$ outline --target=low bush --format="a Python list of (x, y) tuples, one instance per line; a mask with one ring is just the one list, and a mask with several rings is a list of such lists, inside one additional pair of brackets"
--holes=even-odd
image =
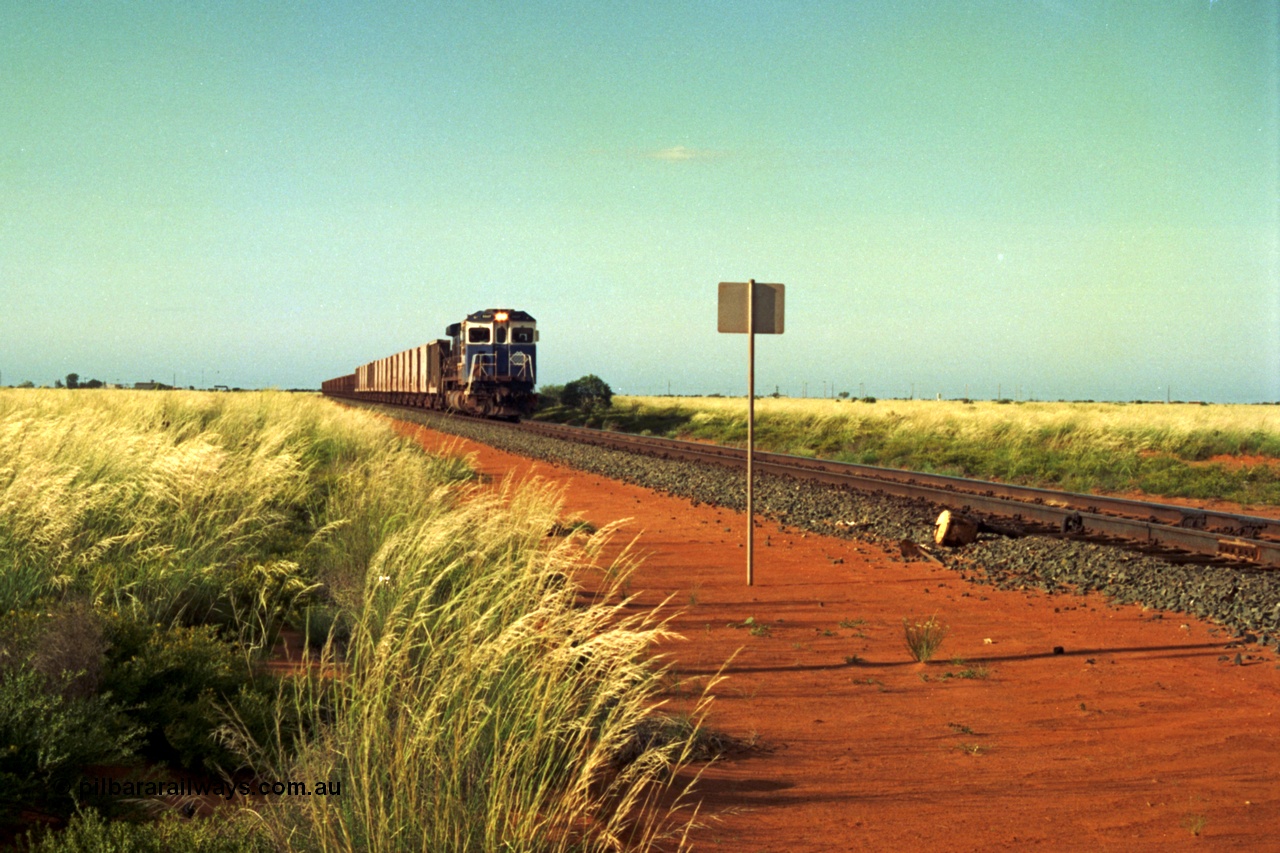
[(151, 760), (205, 771), (231, 770), (238, 766), (241, 758), (224, 747), (219, 732), (233, 714), (262, 738), (273, 723), (275, 690), (272, 679), (254, 671), (242, 649), (222, 639), (212, 626), (155, 626), (117, 618), (108, 629), (108, 652), (102, 686), (144, 730), (141, 754)]
[(593, 373), (565, 384), (560, 395), (560, 401), (563, 406), (588, 411), (608, 409), (612, 403), (613, 392), (609, 385)]
[(65, 679), (49, 679), (30, 667), (22, 666), (0, 672), (0, 824), (14, 820), (23, 808), (54, 814), (67, 814), (74, 801), (76, 785), (85, 766), (127, 762), (133, 759), (134, 750), (144, 733), (144, 727), (132, 722), (126, 709), (107, 695), (68, 699)]
[(538, 409), (543, 410), (562, 406), (562, 398), (565, 385), (544, 385), (537, 388), (538, 400)]
[(96, 810), (87, 809), (74, 815), (66, 827), (60, 830), (30, 831), (18, 842), (17, 849), (23, 853), (117, 853), (174, 853), (274, 853), (278, 850), (260, 820), (248, 813), (243, 813), (198, 819), (184, 819), (170, 813), (156, 821), (136, 822), (104, 819)]

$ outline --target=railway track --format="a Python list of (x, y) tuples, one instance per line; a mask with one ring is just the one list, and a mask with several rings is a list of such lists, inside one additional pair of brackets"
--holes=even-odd
[[(1125, 543), (1169, 557), (1195, 557), (1246, 563), (1268, 568), (1280, 568), (1280, 519), (1237, 514), (1151, 502), (1067, 492), (757, 451), (753, 459), (757, 472), (815, 481), (855, 490), (925, 501), (943, 508), (975, 516), (1018, 531)], [(538, 422), (524, 422), (511, 428), (549, 437), (662, 458), (745, 469), (746, 451), (738, 448)]]
[[(763, 452), (755, 462), (767, 475), (757, 478), (756, 495), (760, 512), (791, 528), (901, 545), (905, 559), (930, 557), (959, 572), (962, 580), (1009, 589), (1038, 588), (1047, 594), (1096, 592), (1119, 604), (1137, 604), (1156, 613), (1181, 613), (1215, 622), (1237, 634), (1228, 649), (1255, 642), (1280, 650), (1280, 584), (1277, 519), (1013, 486)], [(431, 413), (420, 408), (372, 406), (386, 415), (483, 442), (497, 448), (677, 495), (694, 502), (740, 509), (745, 505), (744, 451), (734, 448), (532, 422), (516, 425)], [(964, 547), (939, 551), (907, 547), (931, 540), (940, 508), (968, 515), (1007, 535), (987, 535)]]
[[(1076, 493), (760, 451), (753, 455), (756, 472), (850, 489), (855, 492), (920, 501), (976, 518), (992, 529), (1012, 535), (1037, 535), (1102, 542), (1152, 554), (1173, 562), (1200, 562), (1280, 569), (1280, 519), (1114, 497)], [(747, 453), (742, 448), (532, 421), (515, 423), (483, 421), (489, 427), (663, 459), (745, 470)], [(379, 407), (427, 414), (422, 408), (384, 404)], [(430, 417), (479, 422), (466, 416), (429, 413)]]

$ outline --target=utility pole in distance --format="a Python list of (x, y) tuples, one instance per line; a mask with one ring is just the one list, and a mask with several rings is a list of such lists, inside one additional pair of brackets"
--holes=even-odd
[(718, 313), (718, 331), (722, 333), (746, 333), (748, 340), (748, 434), (746, 467), (747, 561), (747, 586), (753, 585), (754, 524), (753, 515), (753, 491), (755, 346), (754, 341), (755, 334), (783, 334), (785, 285), (758, 283), (752, 279), (745, 283), (721, 282), (719, 286)]

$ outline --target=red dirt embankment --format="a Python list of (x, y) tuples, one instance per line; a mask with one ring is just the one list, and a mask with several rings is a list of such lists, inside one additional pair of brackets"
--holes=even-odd
[[(872, 545), (791, 531), (766, 521), (757, 528), (755, 587), (745, 586), (742, 515), (521, 457), (403, 424), (427, 448), (473, 453), (481, 471), (494, 477), (535, 475), (565, 486), (565, 509), (599, 526), (624, 517), (644, 559), (631, 587), (652, 603), (672, 594), (682, 611), (673, 624), (688, 640), (667, 648), (679, 677), (699, 685), (736, 652), (709, 718), (711, 727), (739, 738), (757, 737), (762, 747), (713, 764), (700, 786), (705, 827), (691, 836), (695, 848), (782, 851), (897, 850), (1263, 850), (1280, 846), (1280, 670), (1276, 656), (1255, 647), (1230, 648), (1228, 632), (1183, 615), (1108, 605), (1102, 598), (1001, 591), (968, 583), (958, 572), (925, 562), (907, 562)], [(951, 627), (936, 661), (924, 665), (910, 660), (901, 623), (934, 615)], [(750, 617), (769, 631), (738, 627)]]

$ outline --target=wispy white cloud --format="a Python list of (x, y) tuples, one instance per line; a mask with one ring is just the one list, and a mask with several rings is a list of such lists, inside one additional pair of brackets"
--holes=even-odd
[(647, 157), (674, 162), (686, 161), (698, 159), (709, 159), (720, 156), (723, 152), (690, 148), (682, 145), (678, 145), (654, 151), (648, 152)]

